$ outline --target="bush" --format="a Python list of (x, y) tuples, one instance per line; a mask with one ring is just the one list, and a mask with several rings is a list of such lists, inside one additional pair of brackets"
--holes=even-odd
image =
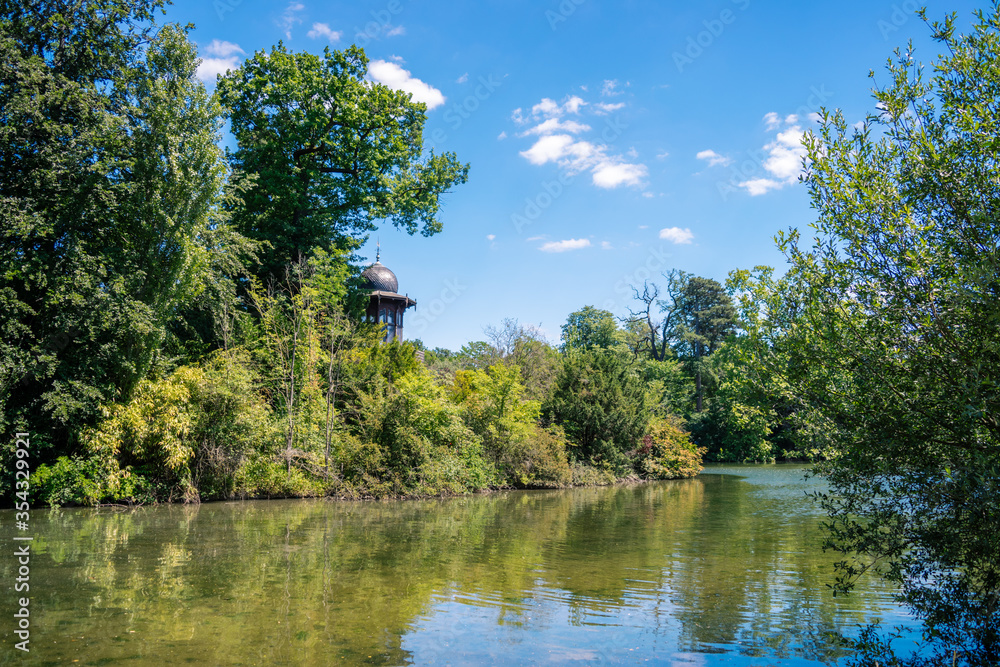
[(636, 471), (646, 479), (675, 479), (695, 476), (703, 469), (702, 460), (705, 450), (697, 447), (691, 442), (690, 435), (683, 430), (681, 422), (676, 416), (654, 420), (650, 425), (649, 432), (643, 439), (643, 445), (637, 453), (635, 464)]

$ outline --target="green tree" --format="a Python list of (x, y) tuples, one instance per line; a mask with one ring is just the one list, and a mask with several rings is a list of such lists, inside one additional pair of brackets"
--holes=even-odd
[(153, 365), (176, 308), (204, 288), (203, 271), (213, 253), (225, 252), (217, 203), (223, 187), (224, 167), (217, 144), (220, 126), (218, 109), (195, 76), (196, 53), (183, 30), (171, 25), (156, 28), (151, 20), (161, 1), (96, 0), (70, 3), (30, 0), (22, 3), (4, 3), (0, 16), (0, 266), (0, 346), (0, 407), (9, 428), (31, 431), (38, 451), (70, 452), (81, 428), (96, 421), (102, 404), (125, 399)]
[(1000, 163), (997, 159), (1000, 110), (1000, 9), (995, 4), (965, 36), (956, 33), (953, 17), (931, 27), (943, 52), (928, 75), (908, 48), (889, 63), (890, 84), (874, 93), (880, 111), (853, 130), (841, 113), (825, 114), (818, 134), (807, 136), (807, 181), (817, 216), (815, 242), (806, 248), (795, 231), (782, 236), (781, 245), (790, 260), (787, 304), (800, 303), (793, 317), (787, 310), (774, 315), (794, 322), (785, 335), (789, 353), (811, 369), (789, 378), (799, 398), (824, 414), (837, 449), (836, 457), (820, 467), (832, 486), (822, 500), (831, 517), (829, 546), (850, 556), (841, 563), (839, 589), (846, 590), (861, 572), (873, 569), (900, 586), (899, 597), (925, 625), (925, 634), (951, 663), (952, 655), (973, 666), (1000, 663), (1000, 299)]
[(592, 348), (612, 349), (624, 345), (625, 341), (625, 333), (618, 325), (617, 321), (611, 312), (590, 306), (585, 307), (568, 315), (567, 322), (561, 327), (562, 347), (563, 351), (576, 350), (584, 350)]
[(704, 386), (703, 377), (705, 373), (704, 358), (716, 351), (728, 335), (736, 331), (736, 312), (731, 300), (722, 285), (713, 279), (691, 276), (685, 282), (676, 306), (679, 313), (676, 336), (678, 341), (675, 347), (681, 357), (686, 358), (695, 379), (696, 412), (702, 412), (704, 405)]
[(637, 449), (646, 430), (650, 415), (645, 386), (638, 363), (626, 352), (595, 347), (590, 349), (572, 350), (566, 356), (551, 399), (547, 403), (544, 410), (545, 418), (564, 427), (567, 436), (576, 446), (575, 459), (610, 468), (617, 474), (624, 474), (630, 467), (629, 453)]
[(233, 210), (234, 225), (246, 236), (266, 243), (258, 276), (282, 280), (286, 266), (318, 247), (330, 253), (356, 250), (381, 218), (412, 234), (432, 235), (443, 228), (437, 217), (441, 195), (467, 179), (468, 165), (460, 164), (453, 153), (423, 155), (422, 131), (426, 118), (426, 105), (411, 101), (410, 95), (366, 80), (368, 59), (357, 46), (341, 52), (326, 50), (322, 57), (307, 53), (291, 53), (280, 43), (268, 53), (260, 51), (218, 80), (218, 95), (229, 116), (237, 147), (229, 156), (233, 170), (255, 177), (243, 198), (243, 204)]

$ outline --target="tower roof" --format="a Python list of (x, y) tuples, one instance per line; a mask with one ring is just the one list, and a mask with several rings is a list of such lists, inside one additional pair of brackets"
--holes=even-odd
[(398, 293), (398, 282), (394, 273), (387, 267), (377, 261), (373, 265), (364, 270), (361, 275), (365, 287), (372, 290), (394, 293)]

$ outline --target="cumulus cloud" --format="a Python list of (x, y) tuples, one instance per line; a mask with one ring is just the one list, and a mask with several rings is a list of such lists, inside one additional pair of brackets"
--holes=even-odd
[(602, 241), (601, 244), (601, 248), (604, 250), (612, 250), (613, 248), (612, 244), (610, 242), (606, 241)]
[(689, 228), (670, 227), (659, 230), (659, 238), (669, 241), (675, 244), (691, 244), (694, 236)]
[(539, 247), (539, 251), (555, 253), (585, 248), (590, 246), (591, 242), (587, 239), (569, 239), (565, 240), (548, 242)]
[(406, 31), (404, 26), (400, 25), (400, 26), (391, 27), (386, 33), (386, 37), (391, 37), (405, 35)]
[(725, 167), (732, 163), (732, 158), (718, 154), (714, 150), (708, 149), (699, 152), (695, 155), (697, 159), (707, 161), (710, 167), (719, 166)]
[(245, 54), (244, 50), (240, 48), (238, 44), (233, 43), (223, 40), (213, 39), (211, 43), (204, 48), (205, 52), (213, 56), (221, 58), (228, 58), (240, 54)]
[(374, 60), (369, 63), (369, 76), (375, 81), (394, 89), (403, 91), (411, 94), (413, 101), (426, 103), (428, 109), (436, 108), (445, 102), (445, 96), (437, 89), (415, 77), (396, 63), (383, 60)]
[(218, 76), (238, 67), (238, 62), (236, 57), (229, 58), (203, 58), (196, 71), (196, 76), (203, 81), (209, 83), (213, 83)]
[(487, 240), (492, 242), (493, 241), (495, 240), (496, 236), (497, 235), (492, 234), (488, 234), (486, 237)]
[(618, 110), (624, 108), (625, 104), (624, 102), (614, 103), (606, 103), (600, 102), (595, 104), (595, 112), (601, 115), (606, 115)]
[(520, 155), (535, 165), (542, 165), (551, 161), (557, 161), (561, 158), (567, 155), (569, 147), (573, 144), (573, 136), (561, 134), (541, 137), (532, 147), (527, 150), (520, 152)]
[(797, 182), (802, 170), (802, 162), (807, 152), (802, 144), (804, 132), (798, 123), (799, 117), (793, 113), (783, 119), (773, 112), (769, 112), (764, 118), (767, 128), (771, 131), (776, 131), (775, 139), (763, 147), (765, 157), (762, 163), (766, 176), (746, 180), (737, 184), (752, 196), (759, 196)]
[(291, 39), (292, 35), (291, 30), (296, 25), (302, 23), (302, 19), (300, 14), (305, 8), (303, 3), (292, 0), (282, 14), (275, 22), (284, 32), (287, 39)]
[(469, 75), (467, 72), (462, 75), (456, 79), (456, 83), (461, 84), (465, 83), (468, 81)]
[(519, 136), (540, 135), (549, 134), (555, 132), (567, 132), (572, 134), (576, 134), (584, 131), (588, 131), (592, 128), (588, 125), (571, 120), (562, 121), (558, 118), (550, 118), (520, 134)]
[(202, 58), (196, 71), (196, 77), (207, 83), (214, 83), (218, 75), (224, 74), (230, 70), (237, 68), (239, 63), (239, 56), (246, 53), (237, 44), (221, 40), (214, 39), (211, 43), (205, 46), (203, 50), (212, 57)]
[(314, 23), (311, 29), (306, 35), (311, 39), (325, 39), (332, 43), (339, 41), (342, 36), (342, 32), (332, 30), (328, 24), (322, 23)]
[(606, 188), (614, 188), (621, 185), (638, 186), (647, 175), (647, 169), (645, 165), (624, 163), (602, 162), (593, 170), (593, 183), (599, 187)]
[[(521, 137), (536, 136), (536, 140), (528, 149), (520, 151), (520, 155), (534, 165), (555, 163), (571, 175), (590, 171), (593, 185), (603, 188), (614, 188), (622, 186), (639, 187), (648, 173), (646, 165), (630, 161), (638, 159), (638, 153), (633, 149), (623, 155), (614, 153), (606, 143), (594, 143), (582, 135), (594, 131), (592, 125), (567, 117), (580, 115), (589, 108), (592, 114), (603, 115), (601, 105), (592, 105), (579, 96), (571, 95), (559, 102), (552, 98), (544, 97), (527, 111), (520, 107), (512, 111), (511, 118), (517, 125), (532, 125), (517, 135)], [(624, 103), (616, 105), (606, 105), (615, 109), (623, 107)]]
[(601, 92), (602, 96), (613, 96), (621, 94), (621, 90), (618, 90), (619, 84), (618, 80), (605, 80), (603, 83), (602, 90)]

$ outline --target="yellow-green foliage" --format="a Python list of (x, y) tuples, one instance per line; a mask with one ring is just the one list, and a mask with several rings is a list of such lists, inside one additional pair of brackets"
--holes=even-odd
[(241, 358), (219, 357), (201, 367), (183, 366), (161, 380), (142, 379), (129, 402), (104, 408), (102, 421), (81, 435), (87, 458), (81, 459), (60, 458), (52, 467), (40, 466), (35, 478), (43, 499), (53, 504), (71, 502), (90, 504), (112, 501), (134, 501), (213, 498), (225, 498), (253, 492), (253, 477), (241, 470), (251, 455), (258, 456), (270, 451), (278, 436), (270, 409), (255, 391), (252, 375)]
[(643, 440), (643, 445), (637, 453), (636, 469), (647, 479), (671, 479), (695, 476), (702, 470), (702, 458), (704, 450), (697, 447), (691, 442), (689, 433), (685, 432), (678, 418), (670, 417), (654, 419), (650, 424), (648, 433)]
[(487, 457), (495, 463), (505, 483), (520, 486), (559, 486), (569, 483), (570, 477), (565, 448), (566, 441), (561, 429), (549, 431), (541, 429), (537, 424), (540, 411), (540, 402), (525, 399), (525, 389), (520, 380), (518, 367), (496, 364), (485, 370), (457, 371), (450, 395), (462, 408), (465, 422), (482, 438)]
[(373, 375), (368, 388), (355, 394), (356, 404), (351, 408), (354, 438), (346, 440), (342, 457), (346, 487), (339, 491), (350, 495), (390, 496), (454, 494), (483, 489), (496, 483), (495, 469), (483, 458), (482, 440), (463, 423), (458, 406), (454, 405), (422, 366), (417, 366), (392, 383), (380, 374)]

